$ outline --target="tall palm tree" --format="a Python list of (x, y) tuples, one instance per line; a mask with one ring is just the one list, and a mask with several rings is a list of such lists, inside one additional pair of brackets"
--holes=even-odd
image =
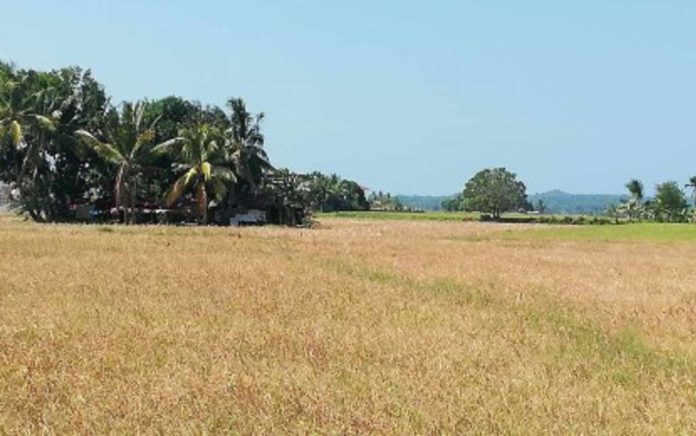
[[(185, 171), (175, 182), (165, 194), (165, 207), (170, 207), (190, 188), (194, 188), (198, 218), (201, 224), (206, 224), (208, 220), (208, 191), (212, 190), (219, 200), (227, 193), (231, 185), (236, 183), (237, 179), (233, 171), (223, 166), (228, 162), (226, 150), (221, 145), (222, 135), (219, 130), (206, 124), (198, 126), (194, 129), (189, 129), (182, 132), (180, 143), (176, 144), (176, 152), (180, 165)], [(170, 150), (174, 147), (170, 144), (166, 144), (157, 148), (161, 150)]]
[(696, 206), (696, 176), (692, 176), (689, 180), (689, 184), (688, 182), (684, 187), (693, 189), (692, 198), (693, 196), (694, 204), (695, 208)]
[(6, 71), (2, 71), (5, 73), (0, 88), (0, 133), (4, 139), (8, 136), (13, 146), (18, 147), (22, 145), (24, 134), (24, 122), (28, 117), (30, 110), (27, 97), (21, 84), (22, 80), (9, 65)]
[(638, 203), (643, 200), (644, 194), (644, 190), (642, 182), (636, 179), (632, 179), (625, 185), (631, 195), (633, 200), (634, 200)]
[[(46, 133), (55, 131), (57, 122), (60, 115), (58, 109), (59, 102), (55, 95), (57, 91), (51, 86), (46, 86), (37, 91), (34, 85), (39, 81), (36, 77), (22, 72), (15, 74), (13, 70), (7, 69), (8, 76), (0, 88), (0, 139), (9, 136), (11, 145), (24, 152), (21, 169), (19, 173), (17, 182), (20, 187), (26, 176), (35, 166), (41, 152), (45, 147), (47, 140)], [(27, 130), (35, 130), (35, 140), (28, 143), (25, 140)]]
[(632, 179), (625, 185), (632, 197), (619, 209), (627, 214), (630, 221), (632, 222), (635, 216), (640, 216), (643, 212), (641, 203), (644, 197), (644, 188), (642, 182), (636, 179)]
[(124, 209), (124, 220), (126, 224), (133, 223), (135, 218), (134, 214), (137, 178), (145, 165), (149, 162), (158, 154), (158, 150), (178, 142), (181, 138), (174, 138), (155, 146), (152, 142), (155, 133), (154, 128), (156, 120), (148, 126), (144, 126), (143, 117), (146, 103), (140, 102), (133, 103), (125, 103), (120, 113), (111, 113), (111, 120), (103, 133), (107, 139), (103, 141), (97, 139), (96, 135), (81, 129), (74, 133), (104, 160), (117, 167), (117, 173), (114, 185), (115, 206), (117, 210)]
[(244, 99), (229, 99), (228, 104), (232, 112), (230, 117), (231, 127), (225, 131), (225, 148), (228, 152), (236, 174), (253, 189), (260, 183), (265, 171), (273, 169), (264, 147), (264, 137), (261, 131), (261, 123), (266, 115), (261, 113), (253, 115), (246, 110)]
[(24, 133), (23, 123), (27, 118), (26, 114), (29, 109), (26, 103), (27, 98), (21, 95), (21, 90), (17, 81), (9, 78), (6, 82), (2, 83), (0, 90), (0, 134), (3, 138), (8, 136), (12, 145), (16, 147), (20, 147), (23, 141)]
[(322, 212), (326, 212), (335, 211), (337, 204), (337, 200), (341, 195), (341, 179), (335, 174), (327, 176), (319, 172), (314, 172), (310, 174), (312, 182), (313, 200), (314, 204), (312, 206)]

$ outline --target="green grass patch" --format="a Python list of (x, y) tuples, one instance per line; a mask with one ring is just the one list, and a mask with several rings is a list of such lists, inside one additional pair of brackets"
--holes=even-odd
[(678, 242), (696, 242), (696, 225), (692, 224), (658, 223), (637, 223), (633, 224), (602, 226), (578, 226), (556, 227), (541, 227), (529, 230), (513, 231), (513, 230), (502, 232), (495, 236), (510, 239), (573, 240), (606, 241), (655, 241)]
[(342, 212), (319, 213), (315, 215), (317, 219), (330, 218), (328, 219), (337, 218), (366, 219), (383, 220), (415, 220), (438, 221), (469, 221), (478, 220), (480, 215), (476, 213), (450, 212), (439, 211), (419, 212), (401, 212), (379, 211), (340, 211)]
[[(497, 224), (495, 222), (478, 212), (454, 212), (438, 211), (416, 212), (381, 211), (338, 211), (340, 212), (318, 213), (314, 216), (319, 219), (326, 219), (345, 218), (356, 219), (389, 220), (432, 221), (482, 221)], [(510, 212), (502, 215), (500, 223), (530, 223), (549, 224), (582, 225), (614, 224), (614, 220), (607, 217), (575, 215), (538, 215)]]

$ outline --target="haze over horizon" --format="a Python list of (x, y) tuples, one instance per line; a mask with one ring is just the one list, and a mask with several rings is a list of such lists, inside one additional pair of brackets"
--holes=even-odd
[(56, 2), (30, 0), (2, 5), (7, 18), (0, 29), (0, 59), (15, 62), (19, 68), (49, 69), (72, 65), (90, 68), (115, 101), (176, 95), (222, 106), (230, 96), (244, 97), (253, 111), (265, 111), (267, 147), (275, 165), (303, 171), (335, 172), (372, 189), (402, 194), (447, 195), (458, 191), (475, 172), (485, 167), (504, 166), (517, 173), (531, 194), (556, 189), (572, 193), (623, 193), (628, 178), (642, 179), (650, 196), (656, 183), (676, 179), (681, 185), (696, 172), (694, 105), (696, 101), (696, 3), (684, 1), (578, 1), (490, 2), (454, 1), (420, 2), (413, 0), (327, 4), (307, 0), (271, 1), (134, 1), (106, 2), (79, 0)]

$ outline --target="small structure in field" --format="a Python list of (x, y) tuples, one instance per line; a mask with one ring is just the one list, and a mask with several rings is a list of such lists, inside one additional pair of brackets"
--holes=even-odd
[(252, 209), (244, 213), (237, 213), (233, 215), (230, 219), (230, 226), (240, 226), (246, 224), (256, 225), (263, 224), (267, 223), (267, 215), (265, 211), (260, 210), (256, 209)]

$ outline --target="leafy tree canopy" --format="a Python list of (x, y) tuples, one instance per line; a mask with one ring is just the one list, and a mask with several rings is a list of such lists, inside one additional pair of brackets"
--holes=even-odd
[(452, 197), (442, 201), (441, 206), (443, 210), (450, 212), (460, 211), (464, 210), (465, 206), (463, 197), (464, 196), (460, 193)]
[(319, 172), (314, 172), (309, 175), (310, 179), (309, 186), (310, 184), (311, 200), (313, 209), (324, 212), (341, 211), (369, 210), (369, 203), (366, 198), (364, 190), (359, 184), (353, 181), (343, 179), (335, 174), (329, 175), (325, 175)]
[(685, 195), (676, 182), (672, 181), (667, 181), (656, 186), (656, 195), (654, 201), (654, 205), (657, 219), (667, 221), (682, 221), (686, 212), (687, 202)]
[(500, 168), (484, 169), (472, 177), (466, 184), (463, 191), (463, 196), (465, 200), (465, 209), (471, 211), (478, 211), (492, 214), (494, 219), (499, 219), (502, 213), (527, 207), (526, 196), (526, 188), (523, 182), (517, 180), (516, 174), (501, 167)]
[(636, 179), (632, 179), (625, 185), (631, 195), (633, 201), (638, 203), (643, 200), (644, 194), (644, 188), (642, 182)]
[[(195, 208), (200, 223), (207, 223), (209, 207), (217, 222), (225, 223), (231, 215), (248, 209), (273, 207), (279, 222), (300, 223), (311, 204), (324, 202), (324, 206), (334, 209), (367, 207), (363, 190), (355, 183), (335, 177), (284, 174), (273, 167), (265, 150), (261, 126), (264, 115), (249, 113), (242, 98), (229, 99), (227, 107), (207, 106), (175, 96), (158, 99), (113, 105), (100, 84), (93, 79), (90, 72), (75, 67), (49, 71), (17, 69), (12, 63), (0, 62), (0, 184), (9, 185), (14, 206), (37, 220), (58, 221), (76, 219), (78, 209), (90, 208), (90, 213), (104, 219), (118, 218), (126, 222), (150, 221), (159, 207), (174, 207), (182, 220)], [(309, 186), (326, 187), (329, 194), (316, 201), (311, 198)]]

